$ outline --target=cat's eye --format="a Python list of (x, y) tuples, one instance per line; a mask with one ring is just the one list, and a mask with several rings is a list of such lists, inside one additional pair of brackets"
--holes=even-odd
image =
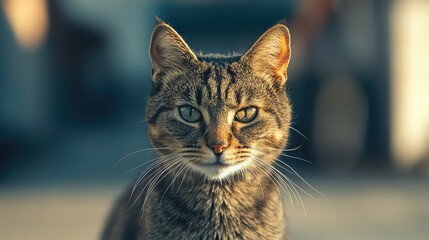
[(183, 119), (188, 122), (196, 122), (200, 120), (201, 118), (201, 112), (195, 108), (192, 107), (188, 105), (184, 105), (179, 107), (179, 113), (182, 118)]
[(255, 107), (248, 107), (241, 109), (237, 112), (235, 116), (235, 120), (244, 123), (248, 123), (254, 120), (256, 117), (258, 113), (258, 109)]

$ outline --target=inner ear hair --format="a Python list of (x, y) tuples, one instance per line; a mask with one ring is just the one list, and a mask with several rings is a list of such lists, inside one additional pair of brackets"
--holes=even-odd
[(281, 85), (281, 86), (285, 84), (287, 77), (287, 69), (290, 59), (291, 52), (290, 41), (290, 34), (288, 28), (283, 24), (277, 24), (265, 32), (245, 54), (243, 55), (242, 60), (248, 62), (253, 72), (265, 78), (269, 78), (277, 84)]
[(189, 64), (198, 61), (197, 57), (194, 53), (189, 47), (180, 35), (170, 26), (164, 22), (160, 21), (154, 29), (152, 33), (151, 41), (150, 46), (150, 54), (152, 65), (152, 76), (154, 81), (159, 74), (167, 74), (177, 72), (184, 71)]

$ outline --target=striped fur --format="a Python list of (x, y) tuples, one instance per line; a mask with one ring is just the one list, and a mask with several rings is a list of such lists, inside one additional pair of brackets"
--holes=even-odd
[[(146, 117), (150, 139), (161, 157), (153, 169), (153, 173), (165, 171), (157, 181), (153, 182), (153, 192), (144, 187), (153, 180), (149, 177), (138, 184), (131, 201), (126, 198), (118, 202), (102, 239), (285, 239), (287, 234), (283, 208), (278, 191), (272, 180), (272, 164), (286, 145), (291, 116), (291, 107), (284, 88), (286, 80), (286, 70), (290, 56), (290, 39), (288, 29), (280, 24), (274, 26), (261, 36), (249, 51), (240, 56), (200, 55), (194, 53), (175, 30), (163, 22), (159, 22), (152, 34), (151, 49), (153, 89), (146, 108)], [(177, 108), (184, 105), (190, 105), (201, 112), (202, 119), (195, 123), (190, 123), (181, 118)], [(259, 115), (252, 122), (242, 123), (234, 119), (237, 111), (249, 106), (256, 107)], [(209, 143), (224, 143), (226, 147), (218, 158)], [(220, 161), (227, 165), (221, 167), (212, 165)]]

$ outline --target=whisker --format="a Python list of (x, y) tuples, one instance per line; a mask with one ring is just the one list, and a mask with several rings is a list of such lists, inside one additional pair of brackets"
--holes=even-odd
[(300, 135), (307, 140), (307, 137), (299, 131), (293, 127), (291, 126), (289, 126), (289, 128), (295, 131)]
[(263, 150), (282, 150), (282, 152), (285, 151), (293, 151), (297, 150), (304, 145), (303, 144), (302, 142), (299, 146), (292, 148), (276, 148), (272, 147), (268, 148), (254, 148), (252, 149)]
[(282, 160), (277, 159), (277, 160), (272, 163), (279, 167), (291, 174), (296, 175), (294, 172), (286, 168), (279, 164), (284, 162), (280, 161)]
[[(161, 168), (157, 171), (157, 174), (153, 175), (151, 178), (152, 181), (154, 178), (155, 182), (159, 177), (160, 176), (172, 166), (178, 163), (178, 162), (173, 160), (177, 159), (177, 156), (174, 156), (168, 159), (169, 162), (164, 163), (160, 162), (157, 166), (161, 166)], [(150, 180), (145, 186), (143, 189), (145, 189), (147, 185), (148, 187), (148, 191), (152, 189), (151, 187), (153, 182), (150, 183), (152, 184), (149, 184)], [(145, 200), (147, 197), (146, 195)], [(165, 159), (164, 161), (166, 161)]]
[[(172, 154), (163, 155), (155, 158), (154, 160), (157, 160), (154, 164), (162, 163), (162, 161), (166, 161), (173, 157), (174, 157), (175, 153), (170, 153)], [(142, 177), (142, 176), (144, 172), (143, 172), (139, 175), (138, 180)], [(135, 182), (138, 183), (138, 181)]]
[[(298, 191), (298, 188), (302, 192), (309, 196), (313, 199), (315, 199), (313, 196), (303, 189), (293, 181), (280, 171), (271, 165), (267, 163), (257, 155), (254, 155), (255, 159), (255, 165), (264, 166), (273, 170), (273, 175), (277, 177), (281, 187), (287, 194), (291, 203), (291, 204), (294, 209), (294, 204), (291, 197), (293, 195), (298, 204), (301, 205), (306, 215), (307, 215), (306, 209), (303, 201)], [(279, 159), (275, 159), (278, 160), (273, 162), (274, 166), (280, 167), (282, 169), (292, 174), (297, 177), (313, 190), (319, 194), (319, 195), (324, 196), (318, 191), (313, 187), (290, 166)], [(287, 167), (283, 167), (280, 163), (284, 164)]]
[(289, 197), (293, 208), (295, 208), (294, 205), (292, 198), (292, 194), (299, 206), (299, 203), (297, 198), (296, 191), (289, 185), (287, 180), (285, 181), (282, 177), (283, 175), (277, 172), (275, 168), (273, 168), (273, 173), (285, 187), (287, 191), (288, 197)]
[(139, 166), (134, 167), (131, 169), (127, 171), (120, 175), (125, 175), (145, 165), (152, 162), (159, 160), (162, 157), (157, 157), (157, 158), (150, 160), (138, 165)]
[[(315, 199), (315, 197), (314, 197), (306, 191), (304, 190), (298, 185), (289, 178), (282, 174), (291, 184), (295, 186), (299, 189), (304, 193), (309, 196), (313, 199)], [(274, 162), (274, 164), (275, 164), (284, 170), (288, 172), (294, 174), (292, 175), (296, 176), (305, 182), (297, 173), (296, 171), (291, 171), (282, 166), (277, 162)], [(320, 194), (318, 191), (313, 188), (316, 192)], [(280, 171), (276, 169), (277, 171), (281, 173)], [(281, 162), (280, 159), (279, 162)], [(286, 165), (288, 166), (287, 163)], [(307, 184), (308, 186), (308, 183)]]
[(310, 163), (311, 165), (312, 162), (308, 160), (298, 157), (282, 153), (280, 155), (282, 156), (287, 157), (298, 160), (308, 163)]
[(185, 172), (182, 177), (182, 179), (178, 188), (176, 192), (177, 193), (178, 193), (182, 185), (187, 173), (189, 169), (191, 169), (190, 163), (186, 163), (186, 167), (187, 167)]
[(171, 171), (167, 174), (169, 174), (173, 172), (180, 167), (180, 168), (176, 174), (175, 175), (171, 182), (167, 187), (161, 197), (159, 205), (159, 208), (161, 208), (162, 201), (164, 196), (169, 188), (174, 184), (175, 180), (180, 173), (186, 168), (185, 162), (184, 161), (180, 161), (182, 162)]
[(175, 165), (179, 163), (181, 163), (181, 161), (175, 161), (167, 167), (165, 167), (163, 171), (158, 174), (156, 178), (153, 180), (148, 189), (144, 200), (143, 205), (141, 209), (142, 215), (141, 217), (143, 218), (144, 208), (149, 197), (152, 193), (156, 187), (168, 174), (169, 173), (165, 173), (166, 171)]
[(171, 148), (147, 148), (145, 149), (140, 149), (125, 155), (125, 156), (121, 158), (114, 164), (113, 169), (125, 159), (128, 157), (141, 152), (148, 151), (158, 150), (165, 149), (173, 149)]
[(288, 148), (283, 149), (282, 152), (285, 151), (293, 151), (297, 150), (303, 146), (303, 142), (301, 142), (299, 146), (292, 148), (288, 149)]
[[(279, 188), (278, 187), (276, 183), (276, 180), (275, 182), (269, 173), (267, 175), (270, 180), (272, 181), (276, 188), (278, 192), (278, 193), (280, 196), (281, 198), (281, 193)], [(253, 163), (256, 165), (254, 166), (257, 166), (264, 171), (264, 167), (266, 171), (267, 167), (263, 165), (262, 165), (257, 161)], [(256, 159), (255, 157), (254, 159)]]
[[(142, 195), (145, 191), (146, 185), (145, 186), (140, 192), (134, 200), (130, 207), (126, 210), (128, 211), (136, 204), (141, 197)], [(134, 192), (136, 189), (136, 188), (140, 183), (143, 179), (142, 177), (141, 179), (136, 181), (136, 183), (135, 183), (129, 198), (129, 200), (130, 202), (133, 196), (134, 196)], [(146, 172), (143, 176), (145, 175), (154, 169), (160, 163), (155, 163), (151, 168), (151, 170)], [(155, 171), (148, 175), (147, 177), (154, 176), (159, 172), (155, 170)], [(150, 182), (152, 179), (152, 178), (148, 181)]]
[[(152, 183), (156, 176), (158, 176), (163, 169), (175, 163), (173, 162), (168, 163), (164, 166), (163, 164), (162, 166), (162, 162), (157, 162), (151, 167), (152, 169), (146, 172), (143, 176), (145, 175), (154, 169), (156, 170), (147, 176), (148, 179), (150, 176), (150, 179), (142, 189), (139, 194), (135, 199), (131, 206), (130, 206), (128, 210), (131, 209), (140, 198), (145, 191), (146, 190), (146, 195), (148, 191), (146, 189), (148, 186), (148, 185)], [(134, 187), (130, 196), (130, 198), (132, 197), (134, 192), (136, 188), (139, 184), (145, 177), (141, 177), (134, 185)], [(161, 168), (157, 169), (155, 168), (158, 166), (160, 166), (161, 164)]]
[[(306, 159), (294, 156), (283, 153), (283, 151), (285, 151), (284, 149), (279, 155), (286, 157), (287, 157), (298, 160), (306, 162), (311, 164), (311, 161), (307, 160)], [(264, 154), (264, 152), (260, 150), (277, 150), (279, 149), (271, 148), (254, 148), (255, 151), (256, 149), (259, 153), (260, 154)]]
[[(287, 185), (283, 182), (279, 182), (280, 186), (284, 191), (287, 195), (290, 202), (293, 208), (295, 209), (294, 204), (292, 198), (292, 196)], [(257, 162), (254, 162), (265, 167), (265, 168), (274, 169), (272, 170), (276, 169), (274, 168), (270, 165), (264, 162), (256, 157)], [(282, 180), (278, 175), (277, 177), (279, 180), (280, 181)], [(276, 175), (276, 173), (272, 171), (272, 174)], [(280, 192), (279, 193), (280, 195)]]
[(320, 195), (320, 196), (325, 197), (323, 194), (316, 189), (310, 184), (302, 177), (289, 165), (287, 163), (281, 162), (285, 165), (298, 177), (308, 186), (313, 190)]
[[(169, 155), (159, 157), (158, 159), (162, 159), (163, 160), (161, 161), (157, 161), (153, 163), (145, 170), (140, 174), (135, 183), (133, 187), (132, 191), (130, 195), (130, 199), (131, 199), (133, 195), (135, 190), (140, 183), (145, 177), (145, 175), (146, 175), (162, 163), (162, 162), (163, 161), (167, 161), (174, 158), (174, 153), (171, 154), (167, 154)], [(156, 172), (156, 171), (146, 176), (149, 177), (155, 174)], [(142, 193), (140, 193), (136, 200), (140, 197)]]
[[(302, 191), (307, 194), (309, 194), (308, 193), (298, 186), (289, 178), (287, 176), (277, 169), (273, 168), (275, 172), (277, 172), (279, 177), (281, 178), (282, 177), (287, 181), (286, 185), (288, 185), (292, 192), (298, 204), (302, 206), (305, 213), (307, 215), (306, 209), (301, 197), (299, 193), (296, 188), (297, 187)], [(311, 194), (310, 196), (312, 197)], [(287, 184), (288, 183), (290, 184)]]
[(128, 154), (127, 154), (121, 158), (114, 164), (113, 169), (117, 167), (116, 166), (120, 163), (125, 159), (130, 156), (131, 156), (140, 152), (149, 151), (149, 150), (152, 151), (152, 149), (141, 149), (137, 150)]

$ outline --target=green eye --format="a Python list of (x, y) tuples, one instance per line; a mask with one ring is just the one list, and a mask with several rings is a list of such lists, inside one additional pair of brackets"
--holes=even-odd
[(190, 122), (196, 122), (200, 120), (201, 119), (201, 115), (200, 111), (188, 105), (184, 105), (179, 107), (179, 113), (180, 115), (185, 121)]
[(254, 120), (256, 117), (258, 113), (258, 109), (255, 107), (248, 107), (241, 109), (237, 112), (235, 116), (235, 120), (244, 123), (248, 123)]

